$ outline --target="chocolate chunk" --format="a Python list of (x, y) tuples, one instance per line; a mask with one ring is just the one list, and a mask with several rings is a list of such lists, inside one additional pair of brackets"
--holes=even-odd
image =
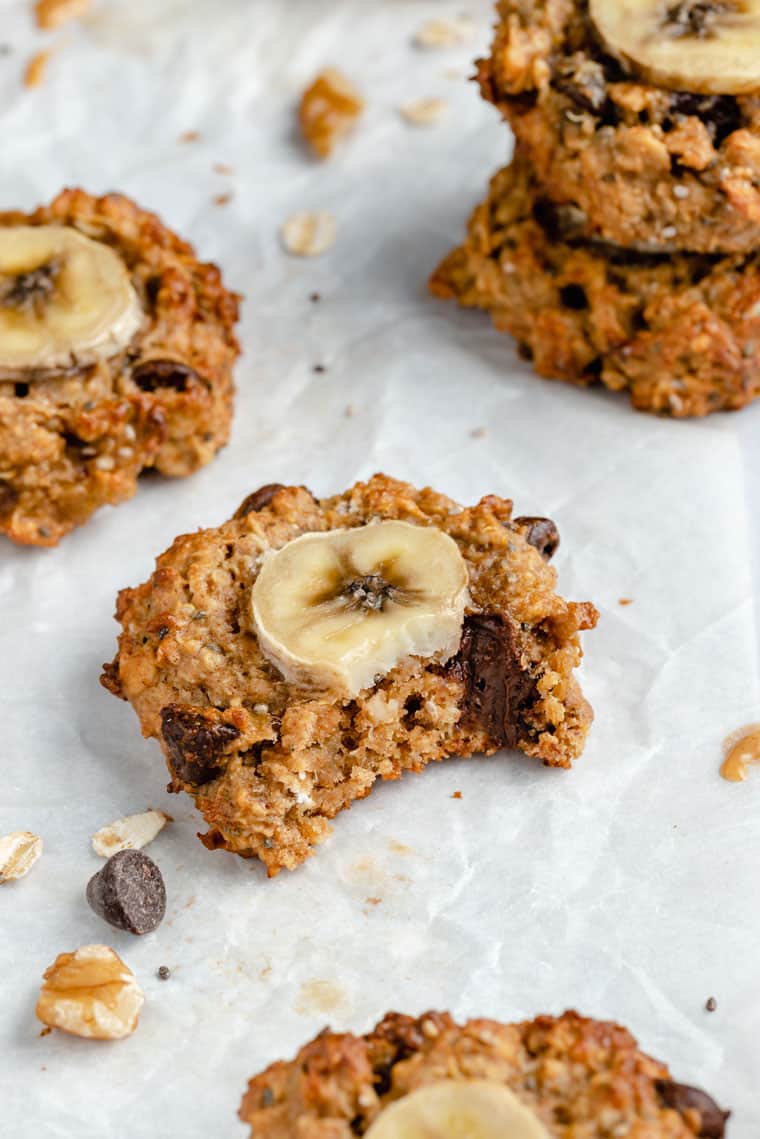
[(0, 480), (0, 515), (6, 512), (10, 512), (17, 502), (19, 497), (19, 493), (12, 485), (5, 481)]
[(236, 511), (233, 517), (236, 519), (242, 519), (251, 513), (260, 511), (270, 504), (275, 495), (279, 490), (284, 489), (284, 484), (276, 483), (264, 485), (246, 497)]
[(174, 777), (179, 781), (199, 785), (205, 784), (217, 777), (224, 767), (224, 751), (228, 743), (236, 739), (240, 733), (238, 728), (222, 721), (220, 713), (215, 709), (198, 710), (171, 703), (161, 710), (162, 733), (170, 769)]
[(166, 890), (160, 870), (150, 858), (140, 851), (130, 849), (118, 852), (109, 859), (101, 870), (90, 879), (86, 889), (87, 901), (93, 911), (114, 927), (135, 934), (143, 934), (155, 930), (164, 917), (166, 906)]
[(701, 1139), (724, 1139), (725, 1124), (731, 1113), (723, 1110), (702, 1090), (668, 1080), (661, 1079), (656, 1081), (656, 1088), (661, 1100), (665, 1106), (673, 1109), (683, 1115), (687, 1112), (697, 1113), (699, 1117), (699, 1130), (696, 1134)]
[(528, 732), (523, 713), (536, 701), (538, 695), (535, 682), (522, 664), (513, 624), (498, 614), (482, 614), (466, 616), (460, 650), (447, 667), (460, 675), (465, 682), (465, 701), (462, 715), (464, 721), (486, 732), (497, 747), (514, 747)]
[[(277, 492), (281, 489), (285, 489), (284, 484), (275, 483), (264, 485), (246, 497), (233, 515), (233, 519), (241, 519), (251, 513), (260, 511), (269, 505)], [(298, 488), (304, 491), (317, 503), (316, 498), (309, 488), (303, 485)]]
[(133, 382), (144, 392), (153, 392), (159, 389), (172, 389), (178, 392), (186, 391), (190, 378), (197, 377), (196, 371), (183, 363), (171, 360), (148, 360), (137, 366), (132, 373)]
[(526, 541), (537, 550), (546, 561), (551, 560), (560, 544), (560, 537), (556, 525), (551, 519), (531, 516), (522, 516), (514, 519), (514, 525), (522, 530)]

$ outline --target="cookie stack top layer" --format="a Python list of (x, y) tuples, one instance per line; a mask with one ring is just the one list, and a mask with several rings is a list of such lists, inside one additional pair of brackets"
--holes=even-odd
[(760, 246), (760, 4), (687, 0), (665, 5), (656, 0), (499, 0), (499, 18), (490, 58), (480, 61), (478, 72), (482, 93), (506, 116), (546, 193), (557, 202), (576, 205), (585, 236), (636, 249), (717, 253), (747, 253)]

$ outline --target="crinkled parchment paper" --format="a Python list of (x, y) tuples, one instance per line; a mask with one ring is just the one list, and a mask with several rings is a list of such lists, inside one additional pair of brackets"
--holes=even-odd
[[(16, 1139), (153, 1139), (157, 1136), (243, 1136), (235, 1113), (248, 1075), (290, 1053), (326, 1024), (363, 1031), (389, 1008), (413, 1011), (434, 1007), (511, 1019), (571, 1008), (624, 1022), (683, 1081), (703, 1085), (735, 1112), (729, 1139), (755, 1139), (760, 1131), (760, 908), (758, 904), (760, 772), (738, 786), (718, 778), (722, 739), (760, 714), (743, 452), (758, 435), (760, 408), (704, 422), (672, 423), (635, 414), (624, 399), (537, 380), (482, 316), (433, 302), (425, 294), (425, 277), (462, 231), (467, 213), (507, 154), (508, 134), (465, 78), (491, 22), (486, 0), (139, 0), (102, 0), (89, 22), (53, 37), (34, 32), (26, 2), (1, 0), (0, 39), (14, 49), (0, 58), (0, 205), (31, 206), (67, 184), (124, 191), (159, 212), (246, 293), (236, 425), (230, 446), (207, 471), (179, 483), (148, 479), (132, 503), (103, 512), (55, 551), (0, 549), (2, 768), (0, 833), (27, 827), (45, 837), (45, 855), (27, 879), (0, 888), (0, 1132)], [(176, 533), (226, 519), (246, 492), (267, 481), (303, 482), (328, 494), (380, 468), (471, 502), (489, 491), (514, 497), (518, 512), (556, 517), (564, 540), (557, 562), (563, 594), (600, 605), (600, 629), (587, 637), (584, 682), (598, 716), (586, 753), (572, 773), (546, 770), (514, 754), (446, 765), (380, 788), (336, 822), (334, 835), (303, 869), (267, 882), (259, 866), (201, 848), (192, 803), (165, 795), (166, 776), (157, 745), (140, 739), (135, 715), (98, 687), (99, 666), (114, 652), (116, 589), (142, 581)], [(58, 952), (103, 939), (134, 969), (148, 996), (138, 1032), (120, 1044), (94, 1044), (55, 1033), (41, 1039), (33, 1011), (40, 975)], [(91, 833), (114, 818), (153, 805), (176, 816), (150, 848), (168, 881), (169, 914), (158, 932), (140, 939), (108, 929), (85, 905), (84, 884), (101, 863), (88, 847)], [(293, 103), (306, 82), (324, 63), (340, 65), (366, 92), (369, 111), (355, 138), (326, 166), (308, 161), (293, 140)], [(291, 259), (279, 247), (278, 224), (301, 209), (329, 209), (339, 221), (338, 244), (318, 261)], [(409, 42), (424, 18), (473, 12), (475, 39), (449, 51), (419, 52)], [(449, 113), (434, 127), (415, 129), (398, 116), (401, 104), (428, 96), (446, 99)], [(43, 87), (25, 91), (19, 83), (25, 60), (50, 41), (58, 42)]]

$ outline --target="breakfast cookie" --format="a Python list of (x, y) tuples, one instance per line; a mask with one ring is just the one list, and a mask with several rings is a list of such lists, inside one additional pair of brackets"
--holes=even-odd
[(231, 520), (217, 528), (179, 537), (160, 558), (149, 582), (119, 594), (116, 616), (123, 626), (117, 656), (101, 678), (108, 690), (134, 704), (144, 735), (160, 739), (172, 779), (170, 790), (191, 792), (209, 827), (203, 844), (262, 859), (270, 875), (298, 866), (330, 832), (329, 819), (369, 792), (376, 778), (395, 779), (439, 759), (516, 747), (551, 766), (568, 767), (581, 750), (593, 715), (572, 674), (582, 657), (578, 630), (593, 628), (598, 615), (590, 603), (568, 603), (555, 593), (556, 573), (547, 563), (559, 541), (555, 525), (546, 518), (512, 517), (512, 502), (490, 495), (466, 510), (445, 496), (378, 475), (340, 495), (319, 501), (304, 487), (265, 486), (248, 497)]
[(734, 0), (682, 0), (668, 4), (657, 0), (499, 0), (497, 27), (490, 57), (478, 63), (481, 91), (507, 118), (551, 199), (576, 206), (588, 235), (630, 247), (748, 254), (760, 246), (760, 10), (755, 2), (740, 8)]
[(239, 351), (234, 332), (239, 299), (224, 288), (217, 267), (197, 261), (192, 247), (127, 198), (114, 193), (97, 199), (81, 190), (65, 190), (49, 205), (32, 213), (0, 212), (0, 532), (20, 543), (50, 547), (104, 504), (115, 504), (133, 496), (141, 471), (152, 468), (168, 476), (186, 476), (211, 460), (227, 439), (232, 415), (233, 389), (232, 368)]
[(512, 1024), (479, 1018), (458, 1026), (448, 1013), (431, 1012), (417, 1018), (391, 1012), (364, 1037), (324, 1031), (301, 1049), (292, 1062), (278, 1061), (250, 1081), (238, 1114), (257, 1139), (343, 1139), (366, 1135), (376, 1139), (470, 1139), (603, 1139), (619, 1136), (634, 1139), (722, 1139), (728, 1115), (704, 1091), (674, 1082), (666, 1066), (641, 1052), (630, 1032), (617, 1024), (584, 1018), (574, 1012)]
[(721, 409), (740, 409), (760, 394), (760, 251), (752, 256), (642, 254), (614, 246), (587, 242), (580, 236), (574, 209), (555, 205), (543, 196), (522, 153), (492, 179), (488, 197), (472, 214), (465, 243), (450, 254), (434, 273), (429, 286), (436, 296), (488, 311), (497, 329), (513, 334), (539, 374), (587, 386), (600, 381), (612, 390), (627, 390), (635, 408), (679, 417), (700, 416)]

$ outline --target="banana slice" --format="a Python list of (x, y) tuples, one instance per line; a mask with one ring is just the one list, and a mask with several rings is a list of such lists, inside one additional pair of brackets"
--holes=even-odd
[(517, 1099), (513, 1092), (503, 1084), (485, 1080), (460, 1081), (446, 1080), (422, 1087), (396, 1101), (383, 1111), (366, 1132), (365, 1139), (551, 1139), (549, 1133), (534, 1113)]
[(116, 354), (126, 347), (143, 322), (143, 310), (124, 263), (108, 245), (90, 239), (69, 226), (0, 226), (0, 378), (12, 378), (24, 373), (48, 373), (88, 365)]
[(455, 541), (438, 529), (389, 520), (353, 529), (308, 533), (266, 556), (252, 591), (253, 620), (262, 650), (290, 683), (354, 696), (409, 655), (446, 660), (459, 649), (467, 592), (468, 572)]
[(590, 0), (590, 16), (607, 47), (613, 54), (630, 62), (651, 81), (668, 88), (695, 93), (737, 95), (760, 90), (760, 0)]

